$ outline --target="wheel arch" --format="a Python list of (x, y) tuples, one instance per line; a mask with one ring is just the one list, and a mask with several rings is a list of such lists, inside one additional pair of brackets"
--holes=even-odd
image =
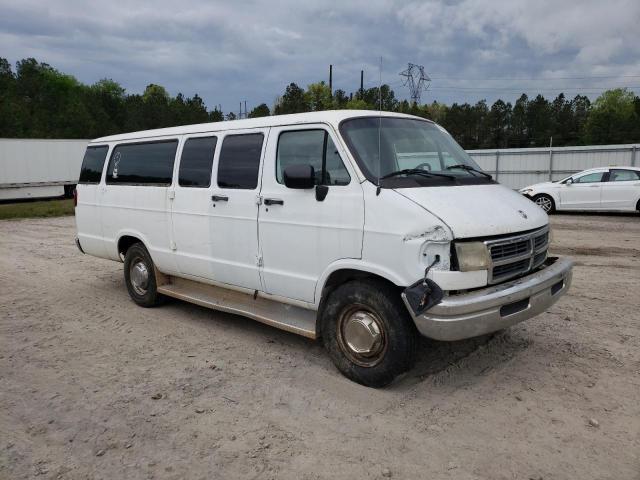
[(117, 247), (117, 254), (121, 261), (123, 260), (126, 253), (129, 248), (136, 243), (142, 243), (149, 252), (149, 249), (144, 240), (142, 235), (127, 232), (120, 235), (116, 243)]
[[(328, 297), (336, 288), (345, 283), (354, 280), (370, 279), (382, 282), (387, 285), (392, 289), (396, 289), (399, 295), (405, 283), (398, 277), (389, 272), (378, 269), (370, 265), (352, 265), (345, 264), (341, 265), (336, 265), (325, 273), (317, 283), (316, 292), (316, 300), (318, 307), (318, 319), (321, 317), (325, 302)], [(316, 333), (319, 339), (321, 335), (321, 321), (316, 322)]]

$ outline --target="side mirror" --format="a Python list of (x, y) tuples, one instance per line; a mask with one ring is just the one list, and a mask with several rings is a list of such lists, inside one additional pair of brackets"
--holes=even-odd
[(284, 183), (287, 188), (296, 189), (310, 189), (314, 187), (315, 183), (315, 174), (313, 166), (309, 165), (303, 165), (300, 164), (296, 165), (291, 165), (285, 168), (283, 173)]
[(570, 178), (565, 181), (566, 186), (567, 185), (572, 185), (574, 183), (573, 178)]

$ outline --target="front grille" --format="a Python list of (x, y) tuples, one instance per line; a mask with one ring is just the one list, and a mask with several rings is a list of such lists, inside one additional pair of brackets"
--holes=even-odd
[(489, 283), (494, 284), (525, 274), (541, 265), (546, 259), (549, 237), (549, 230), (547, 226), (532, 232), (498, 239), (484, 241), (489, 251), (492, 265), (489, 271)]
[(528, 271), (530, 266), (530, 259), (527, 259), (503, 265), (497, 266), (493, 268), (493, 276), (494, 278), (514, 275), (519, 273), (523, 273)]
[(517, 242), (511, 244), (497, 245), (491, 249), (491, 254), (492, 260), (500, 260), (519, 256), (527, 252), (530, 248), (530, 244), (528, 240)]
[(534, 249), (538, 250), (543, 247), (547, 245), (549, 236), (549, 232), (545, 232), (545, 233), (534, 238)]

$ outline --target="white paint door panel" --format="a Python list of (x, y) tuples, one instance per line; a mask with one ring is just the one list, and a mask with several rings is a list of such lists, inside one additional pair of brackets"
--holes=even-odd
[(206, 247), (211, 264), (211, 278), (216, 281), (254, 290), (263, 290), (261, 282), (258, 261), (258, 198), (260, 187), (260, 172), (269, 130), (265, 129), (237, 130), (218, 137), (218, 153), (214, 162), (214, 176), (209, 197), (210, 206), (208, 215), (200, 217), (200, 221), (205, 221), (208, 231)]
[[(314, 299), (316, 283), (323, 272), (332, 262), (347, 258), (361, 258), (364, 212), (363, 192), (354, 172), (344, 165), (340, 157), (345, 155), (332, 133), (323, 125), (303, 125), (305, 126), (271, 128), (263, 172), (259, 221), (260, 248), (263, 262), (262, 275), (265, 291), (270, 294), (311, 303)], [(317, 200), (315, 189), (290, 189), (278, 181), (278, 175), (283, 183), (281, 167), (276, 174), (276, 158), (279, 153), (282, 162), (290, 164), (311, 164), (320, 161), (323, 149), (328, 152), (325, 163), (327, 172), (328, 192), (323, 201)], [(296, 138), (289, 136), (287, 145), (282, 144), (278, 154), (278, 142), (282, 135), (295, 132), (306, 132)], [(327, 147), (312, 138), (318, 135), (323, 136), (327, 132)], [(320, 183), (321, 167), (316, 169)], [(270, 199), (281, 203), (268, 205)], [(331, 182), (344, 183), (337, 186)]]
[(106, 185), (102, 187), (101, 203), (102, 219), (102, 229), (109, 255), (114, 259), (118, 259), (117, 242), (122, 235), (133, 235), (143, 240), (154, 262), (160, 270), (166, 273), (173, 273), (177, 271), (174, 254), (171, 248), (171, 218), (169, 194), (174, 164), (179, 140), (174, 137), (142, 142), (125, 142), (115, 145), (111, 152), (105, 176)]
[(172, 224), (176, 261), (180, 273), (216, 280), (213, 265), (214, 249), (213, 238), (210, 233), (213, 214), (216, 212), (211, 197), (213, 188), (211, 180), (212, 176), (214, 155), (218, 149), (217, 137), (209, 134), (185, 138), (182, 145), (179, 164), (174, 175), (174, 197), (172, 201)]
[(610, 174), (609, 181), (603, 184), (602, 197), (602, 209), (635, 210), (637, 201), (640, 197), (640, 178), (639, 173), (633, 170), (617, 169), (611, 169)]
[(595, 172), (580, 176), (575, 176), (573, 184), (565, 184), (561, 185), (559, 193), (560, 199), (560, 207), (564, 209), (599, 209), (601, 202), (602, 184), (602, 179), (605, 172)]

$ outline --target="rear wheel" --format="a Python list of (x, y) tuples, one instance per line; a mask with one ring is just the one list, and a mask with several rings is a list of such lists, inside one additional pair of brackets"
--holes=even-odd
[(157, 291), (154, 264), (146, 248), (140, 243), (136, 243), (126, 251), (124, 263), (124, 271), (125, 281), (129, 294), (135, 303), (143, 307), (153, 307), (158, 305), (161, 300), (161, 296)]
[(354, 381), (370, 387), (381, 387), (387, 385), (398, 375), (408, 370), (413, 366), (417, 339), (417, 332), (411, 319), (400, 299), (400, 295), (382, 281), (363, 280), (345, 283), (331, 293), (321, 314), (321, 329), (323, 342), (334, 364), (345, 376)]
[(547, 213), (552, 213), (555, 209), (555, 204), (553, 198), (548, 195), (544, 194), (539, 194), (541, 195), (536, 195), (533, 199), (534, 203), (535, 203)]

